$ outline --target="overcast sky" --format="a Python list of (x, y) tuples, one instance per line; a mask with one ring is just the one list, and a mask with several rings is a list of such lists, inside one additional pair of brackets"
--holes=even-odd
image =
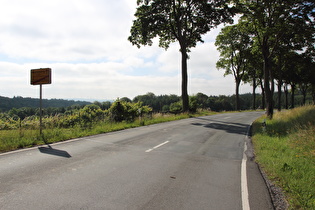
[[(139, 49), (127, 40), (136, 8), (136, 0), (26, 0), (0, 0), (0, 96), (12, 97), (17, 96), (39, 98), (39, 86), (30, 86), (30, 70), (40, 68), (52, 68), (52, 84), (43, 86), (43, 98), (110, 100), (120, 97), (128, 97), (132, 100), (135, 96), (152, 92), (157, 95), (166, 94), (172, 94), (181, 95), (181, 72), (179, 47), (178, 43), (174, 43), (167, 51), (155, 45), (150, 47), (143, 47)], [(203, 37), (205, 43), (199, 43), (196, 48), (193, 48), (188, 61), (188, 94), (192, 95), (201, 92), (207, 95), (232, 95), (235, 91), (235, 83), (232, 76), (223, 77), (224, 71), (216, 69), (215, 64), (220, 56), (214, 45), (215, 38), (221, 29), (217, 27)], [(248, 93), (252, 88), (248, 85), (241, 85), (240, 93)]]

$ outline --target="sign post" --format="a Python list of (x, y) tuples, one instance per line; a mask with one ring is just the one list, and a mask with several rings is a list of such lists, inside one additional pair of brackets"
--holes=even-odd
[(32, 69), (31, 72), (31, 85), (40, 85), (40, 136), (42, 136), (42, 85), (45, 84), (51, 84), (51, 69), (49, 68), (42, 68), (38, 69)]

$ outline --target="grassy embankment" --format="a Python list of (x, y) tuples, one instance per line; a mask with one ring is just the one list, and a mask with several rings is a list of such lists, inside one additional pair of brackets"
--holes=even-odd
[(107, 122), (98, 122), (93, 124), (87, 128), (85, 128), (79, 125), (74, 126), (71, 128), (52, 128), (44, 129), (42, 138), (39, 134), (39, 130), (22, 129), (8, 130), (0, 130), (0, 152), (12, 151), (13, 150), (30, 147), (47, 143), (52, 143), (71, 139), (81, 137), (98, 134), (121, 130), (131, 128), (158, 123), (165, 122), (193, 117), (209, 115), (217, 114), (216, 112), (204, 111), (199, 111), (194, 114), (180, 114), (176, 115), (170, 114), (155, 114), (152, 118), (146, 119), (137, 120), (133, 122), (123, 122), (119, 123)]
[(266, 116), (256, 120), (253, 126), (253, 141), (256, 155), (256, 159), (271, 180), (282, 188), (289, 203), (291, 209), (315, 209), (315, 106), (306, 106), (291, 110), (279, 112), (275, 114), (272, 120), (266, 120), (266, 129), (263, 128), (262, 123)]

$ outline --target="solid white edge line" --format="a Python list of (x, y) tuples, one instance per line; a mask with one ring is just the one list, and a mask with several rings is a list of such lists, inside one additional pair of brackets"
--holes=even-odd
[(146, 150), (145, 152), (151, 152), (151, 151), (160, 147), (170, 142), (168, 141), (166, 141), (156, 146), (151, 149)]
[(243, 210), (250, 210), (249, 201), (248, 192), (247, 177), (247, 173), (246, 166), (247, 158), (245, 152), (247, 150), (247, 146), (245, 141), (244, 150), (244, 152), (242, 161), (241, 166), (241, 184), (242, 200), (242, 204)]
[[(245, 153), (247, 149), (247, 144), (245, 140), (244, 145), (244, 149), (242, 161), (241, 166), (241, 189), (242, 205), (242, 209), (245, 210), (250, 210), (249, 199), (248, 191), (247, 174), (246, 166), (247, 164), (247, 157)], [(252, 125), (251, 124), (248, 128), (245, 139), (246, 138), (248, 138), (250, 130), (250, 129)]]

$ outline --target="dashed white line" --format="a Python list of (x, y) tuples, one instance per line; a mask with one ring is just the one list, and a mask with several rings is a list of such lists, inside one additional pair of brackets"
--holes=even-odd
[(168, 141), (166, 141), (152, 148), (145, 151), (145, 152), (149, 152), (153, 151), (153, 150), (158, 148), (170, 142)]

